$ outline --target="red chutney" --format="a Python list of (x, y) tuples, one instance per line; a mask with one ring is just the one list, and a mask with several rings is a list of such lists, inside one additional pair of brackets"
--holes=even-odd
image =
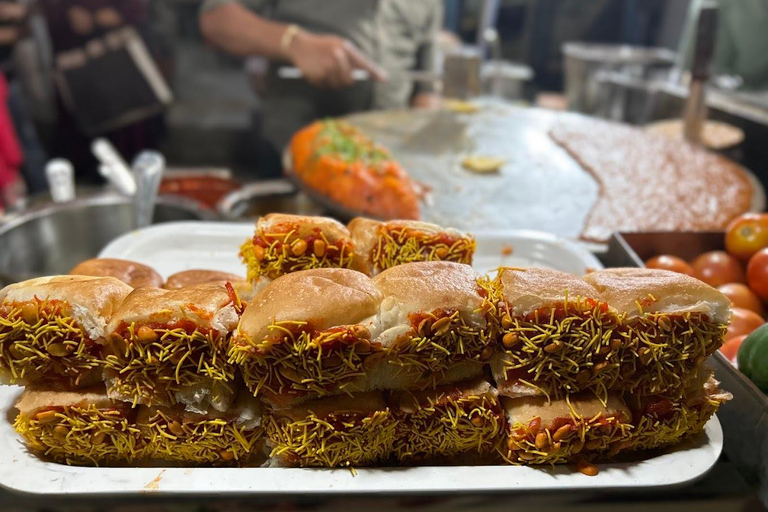
[[(558, 305), (554, 307), (543, 307), (523, 317), (523, 321), (534, 322), (549, 321), (550, 318), (554, 318), (554, 321), (560, 321), (569, 316), (580, 316), (585, 317), (591, 315), (590, 311), (597, 311), (601, 314), (606, 314), (609, 308), (607, 303), (592, 299), (584, 299), (583, 302), (587, 307), (577, 304), (569, 304), (567, 308), (563, 305)], [(552, 312), (554, 309), (554, 316)]]
[[(189, 319), (180, 319), (170, 322), (151, 322), (139, 325), (134, 330), (134, 335), (140, 327), (146, 326), (153, 330), (175, 330), (180, 329), (184, 330), (186, 334), (192, 334), (196, 331), (206, 336), (210, 331), (207, 327), (201, 326)], [(130, 330), (130, 324), (123, 321), (119, 325), (115, 332), (125, 339), (131, 341)]]
[(407, 316), (413, 329), (417, 330), (420, 324), (425, 320), (430, 320), (434, 322), (442, 318), (445, 318), (453, 316), (457, 310), (453, 309), (436, 309), (430, 313), (424, 312), (412, 313)]

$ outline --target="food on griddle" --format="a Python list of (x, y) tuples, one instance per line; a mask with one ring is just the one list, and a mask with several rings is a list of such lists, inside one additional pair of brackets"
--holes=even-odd
[(211, 282), (220, 283), (224, 283), (229, 282), (234, 284), (242, 282), (246, 279), (242, 277), (234, 274), (219, 271), (198, 269), (192, 269), (176, 273), (168, 277), (165, 283), (162, 287), (169, 290), (174, 290)]
[(451, 261), (459, 263), (471, 264), (476, 247), (476, 240), (470, 234), (428, 223), (415, 221), (394, 221), (384, 222), (363, 218), (355, 218), (348, 224), (355, 250), (353, 268), (372, 276), (400, 264), (424, 261)]
[(232, 400), (235, 377), (234, 367), (227, 362), (226, 346), (230, 332), (235, 329), (244, 306), (232, 287), (215, 283), (209, 283), (172, 291), (149, 288), (137, 289), (127, 297), (108, 325), (109, 336), (105, 349), (106, 379), (109, 396), (115, 399), (146, 405), (171, 405), (181, 402), (194, 410), (202, 408), (209, 404), (218, 410), (226, 410)]
[(224, 412), (213, 409), (197, 412), (190, 412), (180, 405), (169, 407), (140, 407), (137, 418), (137, 424), (146, 445), (145, 454), (147, 458), (179, 462), (198, 465), (244, 465), (259, 458), (263, 451), (262, 437), (263, 433), (261, 404), (248, 393), (241, 393), (233, 404)]
[(15, 406), (19, 412), (13, 426), (22, 437), (31, 451), (39, 455), (62, 463), (78, 465), (122, 465), (135, 462), (143, 457), (144, 444), (134, 422), (135, 412), (128, 403), (111, 401), (100, 384), (92, 388), (75, 391), (61, 391), (26, 389)]
[(385, 462), (391, 457), (395, 439), (396, 421), (381, 392), (367, 392), (352, 397), (345, 395), (321, 398), (291, 408), (274, 410), (268, 415), (266, 427), (268, 445), (271, 449), (271, 456), (279, 465), (310, 467), (347, 467), (376, 465)]
[(57, 276), (34, 279), (8, 286), (0, 291), (0, 381), (13, 384), (47, 383), (57, 389), (89, 386), (101, 380), (101, 344), (105, 342), (107, 324), (124, 299), (132, 290), (130, 286), (112, 277)]
[(247, 279), (255, 286), (260, 286), (283, 275), (298, 271), (319, 268), (349, 268), (352, 264), (354, 252), (350, 234), (346, 227), (333, 219), (322, 217), (312, 217), (281, 214), (270, 214), (257, 221), (255, 235), (241, 246), (241, 257), (247, 266)]
[(127, 284), (133, 288), (148, 287), (161, 287), (163, 284), (163, 279), (155, 270), (148, 266), (132, 261), (120, 259), (97, 258), (87, 260), (74, 267), (69, 273), (71, 275), (79, 275), (99, 277), (113, 277)]
[(397, 421), (393, 450), (396, 460), (402, 463), (414, 464), (458, 460), (459, 456), (476, 456), (480, 459), (490, 459), (490, 455), (495, 451), (500, 437), (505, 429), (505, 418), (495, 389), (486, 381), (478, 379), (472, 381), (442, 386), (434, 390), (412, 391), (401, 391), (393, 393), (390, 399), (391, 409)]
[(376, 144), (359, 129), (343, 121), (326, 120), (316, 122), (296, 132), (290, 144), (293, 171), (304, 184), (349, 210), (380, 219), (419, 219), (419, 188), (386, 149)]
[(246, 384), (255, 395), (270, 403), (279, 405), (299, 401), (310, 397), (349, 392), (360, 389), (369, 368), (382, 363), (383, 348), (372, 339), (372, 320), (378, 312), (382, 297), (369, 278), (358, 272), (345, 269), (315, 269), (285, 275), (271, 283), (256, 296), (243, 315), (235, 336), (231, 340), (229, 351), (230, 361), (237, 364)]

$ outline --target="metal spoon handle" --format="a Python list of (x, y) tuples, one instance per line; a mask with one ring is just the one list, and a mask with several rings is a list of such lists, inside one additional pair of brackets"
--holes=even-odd
[(137, 228), (149, 226), (152, 222), (155, 205), (162, 176), (165, 170), (165, 159), (162, 154), (155, 151), (144, 151), (137, 156), (133, 163), (132, 170), (136, 184), (135, 207)]
[(75, 199), (75, 190), (74, 169), (72, 163), (65, 159), (53, 159), (46, 164), (45, 172), (52, 198), (55, 203), (62, 203), (71, 201)]

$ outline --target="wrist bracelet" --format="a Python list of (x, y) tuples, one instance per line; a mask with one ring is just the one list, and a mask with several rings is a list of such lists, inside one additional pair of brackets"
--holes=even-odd
[(299, 26), (295, 24), (290, 24), (286, 29), (283, 34), (281, 38), (280, 46), (282, 54), (287, 57), (290, 49), (291, 44), (295, 37), (301, 30)]

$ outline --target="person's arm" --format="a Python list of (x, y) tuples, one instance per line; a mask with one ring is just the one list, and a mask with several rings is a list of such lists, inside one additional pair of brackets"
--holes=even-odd
[[(440, 1), (434, 1), (432, 9), (424, 33), (424, 42), (419, 46), (417, 69), (427, 71), (435, 71), (437, 63), (438, 39), (440, 29), (441, 31), (444, 12), (444, 4)], [(442, 99), (435, 89), (435, 84), (431, 82), (420, 82), (416, 84), (414, 94), (411, 100), (411, 106), (415, 108), (427, 108), (425, 109), (437, 108), (441, 105)]]
[(383, 80), (387, 78), (380, 68), (371, 62), (348, 40), (332, 35), (314, 35), (295, 26), (272, 21), (255, 14), (237, 2), (227, 2), (213, 8), (205, 10), (200, 14), (200, 25), (202, 33), (209, 42), (229, 53), (242, 56), (260, 55), (272, 59), (290, 62), (303, 72), (304, 78), (314, 85), (338, 88), (354, 84), (351, 73), (354, 68), (366, 69), (377, 80)]

